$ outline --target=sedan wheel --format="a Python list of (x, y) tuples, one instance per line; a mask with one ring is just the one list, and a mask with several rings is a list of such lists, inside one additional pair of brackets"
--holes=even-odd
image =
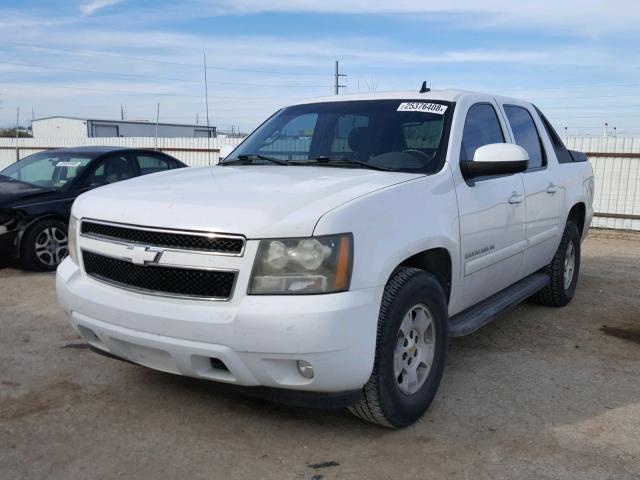
[(33, 225), (26, 231), (22, 240), (21, 257), (22, 261), (26, 267), (32, 270), (45, 271), (54, 271), (69, 253), (67, 226), (64, 222), (54, 219), (46, 219), (38, 222)]
[(37, 238), (35, 244), (35, 253), (39, 260), (44, 264), (50, 266), (57, 266), (68, 254), (68, 240), (66, 232), (55, 226), (44, 229)]

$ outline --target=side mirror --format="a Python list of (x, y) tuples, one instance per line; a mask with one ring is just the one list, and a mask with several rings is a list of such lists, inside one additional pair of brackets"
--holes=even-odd
[(528, 166), (529, 157), (527, 151), (518, 145), (506, 143), (496, 143), (482, 146), (475, 151), (473, 161), (465, 160), (461, 162), (461, 168), (464, 178), (468, 179), (481, 176), (498, 175), (506, 175), (518, 173), (525, 171)]

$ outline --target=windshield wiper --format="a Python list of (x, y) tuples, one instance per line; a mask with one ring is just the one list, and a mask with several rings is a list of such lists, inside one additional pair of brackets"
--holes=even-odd
[(252, 155), (240, 155), (235, 159), (230, 160), (221, 162), (219, 165), (223, 166), (225, 165), (240, 164), (244, 164), (251, 163), (256, 160), (261, 160), (271, 162), (275, 164), (282, 165), (289, 165), (288, 161), (262, 155), (258, 154)]
[(326, 156), (319, 156), (312, 160), (308, 161), (301, 161), (291, 162), (292, 165), (298, 164), (302, 164), (337, 165), (354, 165), (369, 169), (381, 171), (394, 171), (390, 168), (374, 165), (365, 161), (347, 158), (334, 158)]

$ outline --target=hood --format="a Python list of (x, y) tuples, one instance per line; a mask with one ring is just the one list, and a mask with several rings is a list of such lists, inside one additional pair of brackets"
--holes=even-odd
[(4, 177), (0, 177), (0, 208), (12, 208), (23, 204), (32, 200), (39, 200), (48, 196), (59, 193), (54, 190), (19, 181), (7, 179)]
[(77, 199), (73, 208), (73, 216), (140, 225), (241, 234), (249, 238), (286, 237), (311, 235), (318, 220), (324, 213), (355, 198), (389, 186), (420, 177), (415, 174), (358, 169), (300, 166), (246, 165), (242, 166), (221, 166), (183, 169), (140, 177), (87, 192)]

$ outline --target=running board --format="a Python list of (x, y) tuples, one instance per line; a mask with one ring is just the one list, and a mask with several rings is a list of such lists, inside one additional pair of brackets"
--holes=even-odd
[(449, 324), (450, 337), (459, 337), (471, 334), (480, 328), (489, 323), (499, 314), (511, 309), (537, 292), (549, 284), (550, 279), (548, 275), (540, 274), (533, 274), (521, 280), (472, 307), (451, 317)]

